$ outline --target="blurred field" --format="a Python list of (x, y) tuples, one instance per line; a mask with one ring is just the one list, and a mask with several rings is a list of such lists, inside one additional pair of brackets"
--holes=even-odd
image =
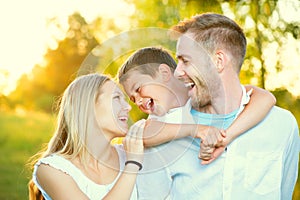
[(48, 141), (52, 133), (54, 125), (54, 118), (50, 115), (42, 113), (26, 113), (19, 110), (18, 114), (2, 112), (0, 116), (0, 128), (1, 132), (0, 137), (0, 150), (1, 154), (0, 161), (0, 200), (15, 200), (28, 199), (27, 185), (28, 179), (31, 175), (30, 168), (25, 165), (30, 157), (40, 150), (43, 144)]
[[(29, 167), (25, 166), (31, 156), (41, 149), (44, 143), (50, 139), (54, 128), (55, 121), (53, 116), (49, 114), (32, 112), (28, 113), (20, 111), (17, 114), (9, 112), (2, 112), (0, 116), (0, 128), (1, 132), (0, 137), (0, 150), (1, 154), (0, 161), (0, 200), (19, 200), (28, 199), (27, 183), (31, 174)], [(300, 199), (300, 183), (298, 179), (293, 200), (297, 200)], [(121, 142), (118, 140), (114, 142)]]

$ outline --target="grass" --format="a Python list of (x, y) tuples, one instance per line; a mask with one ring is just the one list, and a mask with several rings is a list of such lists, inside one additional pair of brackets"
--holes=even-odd
[[(31, 172), (30, 168), (26, 166), (30, 157), (40, 150), (45, 143), (48, 142), (53, 132), (55, 123), (53, 115), (35, 112), (20, 112), (16, 113), (6, 112), (1, 112), (0, 119), (0, 150), (1, 154), (0, 161), (0, 200), (15, 200), (28, 199), (28, 194), (27, 185), (28, 181), (31, 176)], [(298, 180), (294, 194), (293, 200), (300, 199), (300, 180)]]
[(34, 112), (25, 113), (19, 112), (18, 114), (7, 112), (1, 112), (0, 119), (0, 128), (1, 132), (0, 137), (0, 151), (2, 155), (0, 158), (0, 199), (5, 200), (12, 200), (27, 199), (28, 197), (27, 183), (31, 175), (30, 168), (26, 166), (30, 157), (40, 150), (43, 144), (49, 140), (54, 128), (54, 120), (52, 116), (46, 114)]

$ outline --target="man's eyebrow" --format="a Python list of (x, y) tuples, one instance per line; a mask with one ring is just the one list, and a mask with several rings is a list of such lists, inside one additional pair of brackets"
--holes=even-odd
[(191, 57), (187, 55), (181, 54), (177, 54), (176, 57), (178, 59), (189, 58), (190, 60)]
[(178, 59), (182, 59), (184, 57), (181, 55), (176, 55), (177, 60)]

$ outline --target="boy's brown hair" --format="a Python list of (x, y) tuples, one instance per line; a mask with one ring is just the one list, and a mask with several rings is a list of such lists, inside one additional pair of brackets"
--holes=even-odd
[(150, 77), (155, 77), (158, 70), (158, 66), (161, 64), (165, 64), (169, 66), (172, 72), (174, 72), (176, 68), (176, 63), (174, 59), (171, 55), (167, 50), (160, 47), (146, 47), (141, 49), (140, 49), (133, 53), (121, 67), (119, 70), (118, 75), (119, 82), (121, 82), (126, 79), (125, 75), (130, 71), (134, 69), (138, 71), (142, 74), (146, 74), (152, 76)]

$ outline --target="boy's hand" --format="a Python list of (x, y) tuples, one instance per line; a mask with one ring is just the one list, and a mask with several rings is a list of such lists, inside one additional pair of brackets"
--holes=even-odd
[(224, 130), (220, 130), (214, 127), (208, 127), (206, 128), (207, 130), (205, 131), (201, 130), (201, 134), (197, 134), (196, 138), (197, 137), (201, 138), (199, 157), (202, 161), (201, 164), (208, 164), (215, 160), (218, 157), (224, 152), (227, 142), (225, 141), (226, 133)]

